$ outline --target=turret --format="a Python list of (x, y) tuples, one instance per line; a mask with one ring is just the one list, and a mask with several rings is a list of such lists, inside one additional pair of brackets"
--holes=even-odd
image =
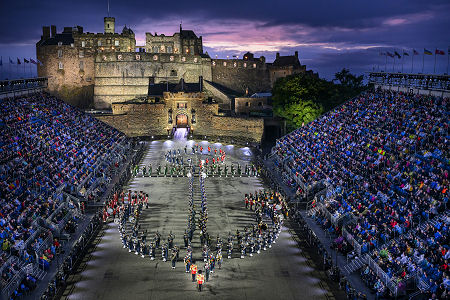
[(110, 33), (114, 34), (115, 32), (115, 18), (113, 17), (105, 17), (104, 20), (104, 33)]

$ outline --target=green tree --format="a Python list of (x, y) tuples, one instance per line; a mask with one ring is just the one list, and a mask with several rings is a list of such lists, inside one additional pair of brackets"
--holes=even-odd
[(335, 77), (339, 84), (328, 81), (309, 74), (297, 74), (278, 79), (274, 85), (272, 92), (273, 108), (275, 114), (286, 119), (289, 130), (297, 128), (302, 125), (312, 121), (325, 112), (330, 110), (347, 100), (357, 95), (364, 89), (362, 76), (355, 76), (346, 69), (336, 73)]

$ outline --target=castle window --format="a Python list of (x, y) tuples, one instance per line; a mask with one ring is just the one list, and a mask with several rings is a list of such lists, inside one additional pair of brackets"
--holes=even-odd
[(259, 101), (258, 106), (262, 106), (262, 104), (264, 103), (260, 102)]
[(58, 63), (58, 67), (61, 71), (63, 68), (63, 63), (61, 62)]
[(177, 71), (175, 70), (171, 70), (170, 75), (171, 76), (177, 76)]
[(107, 39), (107, 44), (111, 44), (111, 39)]
[(62, 58), (63, 54), (62, 50), (60, 50), (62, 49), (58, 50), (57, 54), (58, 56), (58, 58)]
[(249, 102), (246, 102), (245, 105), (247, 108), (249, 106)]
[(167, 53), (172, 53), (173, 51), (173, 50), (172, 46), (167, 46)]
[(100, 39), (98, 42), (98, 46), (102, 46), (102, 43)]
[(215, 66), (216, 64), (215, 60), (214, 62), (213, 60), (212, 65)]
[(82, 58), (84, 57), (84, 52), (85, 51), (81, 50), (79, 52), (79, 57)]
[(170, 61), (174, 61), (174, 56), (170, 56), (169, 59)]
[(153, 58), (154, 61), (157, 61), (158, 60), (158, 56), (156, 55), (154, 55)]
[(136, 55), (136, 60), (140, 60), (141, 58), (139, 54)]
[(255, 62), (253, 65), (253, 68), (257, 68), (255, 67), (257, 66)]
[(60, 42), (62, 41), (58, 42), (58, 46), (62, 46), (62, 42)]
[(120, 53), (117, 57), (117, 58), (120, 62), (123, 58), (123, 57)]
[(84, 61), (80, 61), (79, 64), (80, 71), (84, 71)]
[(161, 53), (165, 53), (165, 46), (163, 45), (160, 46), (160, 51)]
[(119, 40), (115, 40), (115, 46), (119, 46), (120, 44)]
[(237, 63), (235, 61), (233, 65), (235, 67), (237, 67)]
[(194, 63), (197, 63), (198, 62), (198, 58), (196, 56), (194, 59)]
[(243, 65), (244, 67), (245, 69), (247, 67), (247, 63), (245, 61)]
[(159, 53), (159, 47), (158, 46), (154, 46), (153, 49), (153, 53)]
[(81, 44), (82, 47), (85, 47), (86, 46), (86, 42), (84, 41), (82, 41)]
[(69, 45), (73, 48), (74, 47), (74, 43), (72, 43)]
[(186, 61), (186, 57), (183, 56), (182, 58), (182, 62), (185, 62)]
[(227, 66), (227, 62), (224, 61), (223, 64), (223, 66)]

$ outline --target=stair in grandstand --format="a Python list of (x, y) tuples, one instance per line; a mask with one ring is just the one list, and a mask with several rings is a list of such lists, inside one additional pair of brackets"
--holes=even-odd
[(367, 260), (367, 254), (364, 255), (355, 257), (350, 263), (343, 267), (346, 274), (347, 275), (349, 275), (363, 267), (366, 264)]

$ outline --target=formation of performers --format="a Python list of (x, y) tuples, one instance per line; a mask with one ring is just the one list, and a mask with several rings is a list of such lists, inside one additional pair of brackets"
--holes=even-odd
[(256, 166), (252, 164), (246, 164), (243, 169), (240, 164), (234, 165), (211, 163), (206, 159), (204, 165), (201, 161), (198, 166), (191, 166), (174, 164), (158, 165), (157, 169), (153, 173), (152, 164), (142, 166), (142, 168), (138, 165), (133, 168), (133, 176), (152, 177), (152, 176), (161, 177), (159, 176), (168, 177), (185, 177), (190, 172), (195, 175), (198, 175), (203, 172), (208, 176), (240, 177), (245, 176), (258, 176), (259, 172)]

